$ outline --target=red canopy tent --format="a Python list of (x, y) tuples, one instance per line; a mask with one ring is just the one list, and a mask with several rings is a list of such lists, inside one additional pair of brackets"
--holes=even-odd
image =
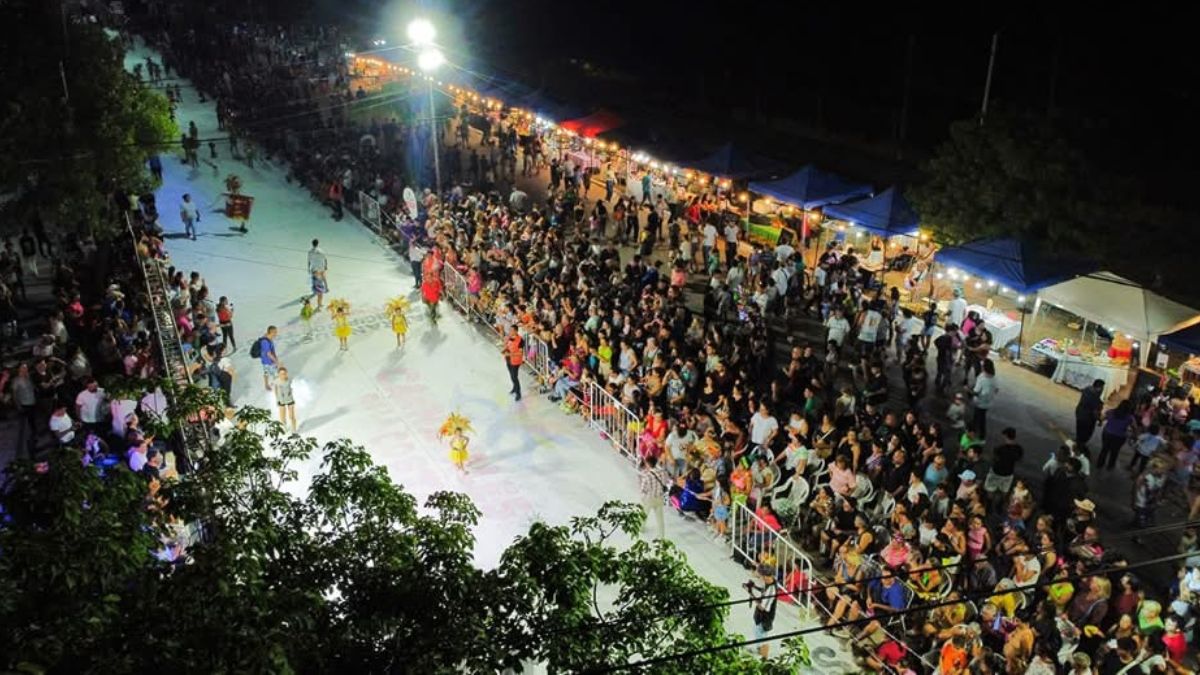
[(610, 111), (601, 109), (586, 116), (561, 122), (559, 126), (586, 138), (594, 138), (600, 134), (622, 126), (625, 122), (620, 116)]

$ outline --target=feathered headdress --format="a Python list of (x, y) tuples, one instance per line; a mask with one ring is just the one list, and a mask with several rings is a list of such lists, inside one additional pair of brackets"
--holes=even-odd
[(451, 414), (443, 423), (438, 432), (439, 438), (459, 434), (467, 434), (474, 433), (469, 420), (464, 416), (456, 412)]
[(410, 306), (410, 302), (406, 297), (398, 296), (389, 300), (386, 306), (385, 311), (389, 316), (393, 316), (406, 313)]
[(327, 306), (331, 315), (337, 315), (342, 309), (347, 315), (350, 311), (350, 304), (347, 300), (340, 298), (330, 300)]

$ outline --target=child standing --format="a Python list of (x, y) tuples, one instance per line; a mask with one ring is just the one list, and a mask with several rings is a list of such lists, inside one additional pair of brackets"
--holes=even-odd
[(300, 312), (300, 319), (304, 322), (307, 335), (312, 335), (312, 330), (311, 322), (315, 312), (315, 311), (311, 303), (311, 298), (306, 297), (303, 301), (303, 305)]
[(329, 308), (333, 317), (334, 329), (334, 334), (338, 338), (340, 345), (340, 351), (348, 351), (348, 339), (352, 332), (352, 328), (349, 322), (349, 307), (348, 303), (342, 300), (335, 300), (330, 303)]

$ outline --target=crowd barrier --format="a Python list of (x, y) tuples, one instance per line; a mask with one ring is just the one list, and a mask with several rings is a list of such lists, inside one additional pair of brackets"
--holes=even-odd
[(638, 461), (637, 439), (642, 427), (642, 420), (598, 383), (593, 381), (582, 384), (586, 415), (589, 425), (596, 430), (630, 461), (636, 465)]
[(778, 592), (784, 593), (779, 599), (797, 606), (806, 613), (811, 613), (813, 606), (812, 594), (808, 591), (813, 580), (813, 565), (811, 559), (788, 539), (769, 527), (766, 523), (743, 503), (735, 503), (731, 509), (729, 520), (730, 542), (736, 559), (757, 567), (762, 561), (760, 557), (765, 550), (774, 560), (774, 581)]
[[(810, 558), (790, 541), (771, 529), (748, 508), (740, 504), (731, 513), (731, 544), (735, 555), (756, 562), (761, 551), (769, 547), (776, 559), (776, 583), (792, 602), (807, 612), (812, 612), (812, 600), (807, 590), (813, 575), (813, 564)], [(579, 384), (574, 391), (575, 410), (585, 418), (587, 425), (598, 432), (635, 467), (639, 463), (638, 438), (643, 427), (642, 419), (596, 381)], [(472, 304), (465, 276), (451, 265), (444, 265), (442, 275), (445, 296), (471, 321), (486, 326), (495, 333), (499, 330), (490, 318)], [(535, 333), (524, 334), (526, 349), (524, 364), (542, 386), (549, 386), (556, 371), (549, 346)], [(382, 229), (393, 228), (400, 233), (398, 226), (380, 207), (377, 201), (365, 193), (359, 193), (359, 218), (378, 234)]]

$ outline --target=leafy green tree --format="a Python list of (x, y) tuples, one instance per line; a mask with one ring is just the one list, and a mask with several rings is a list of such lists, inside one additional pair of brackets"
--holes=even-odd
[(953, 123), (948, 138), (924, 167), (923, 181), (911, 188), (908, 194), (920, 216), (923, 225), (932, 229), (938, 238), (950, 244), (983, 237), (1015, 235), (1081, 250), (1094, 251), (1099, 211), (1095, 179), (1081, 155), (1044, 118), (1020, 116), (999, 112), (990, 114), (983, 125), (977, 118)]
[[(725, 630), (727, 592), (699, 578), (672, 544), (638, 539), (645, 513), (637, 506), (613, 503), (561, 527), (537, 522), (505, 551), (496, 569), (481, 570), (472, 562), (479, 512), (464, 495), (440, 492), (420, 505), (359, 447), (345, 440), (318, 447), (314, 440), (289, 433), (265, 411), (247, 408), (236, 413), (234, 426), (190, 475), (161, 486), (120, 466), (104, 471), (84, 465), (78, 453), (63, 450), (43, 465), (15, 462), (0, 501), (7, 522), (0, 529), (0, 668), (42, 672), (414, 672), (427, 673), (496, 672), (529, 661), (545, 663), (552, 672), (572, 672), (718, 645), (734, 639)], [(793, 661), (762, 662), (745, 650), (731, 649), (657, 667), (654, 672), (790, 673)], [(189, 389), (168, 412), (168, 420), (184, 420), (223, 409), (210, 390)], [(181, 562), (167, 563), (163, 541), (183, 523), (202, 523), (205, 537), (191, 545)], [(316, 471), (306, 489), (297, 484), (299, 466)]]
[(0, 89), (7, 93), (0, 109), (0, 192), (12, 198), (8, 207), (21, 217), (36, 209), (64, 227), (85, 224), (101, 235), (111, 232), (110, 219), (99, 218), (105, 208), (106, 193), (117, 187), (140, 192), (152, 187), (145, 163), (150, 154), (161, 152), (180, 137), (165, 97), (141, 84), (123, 68), (124, 50), (117, 39), (96, 26), (63, 19), (58, 3), (27, 0), (0, 3)]

